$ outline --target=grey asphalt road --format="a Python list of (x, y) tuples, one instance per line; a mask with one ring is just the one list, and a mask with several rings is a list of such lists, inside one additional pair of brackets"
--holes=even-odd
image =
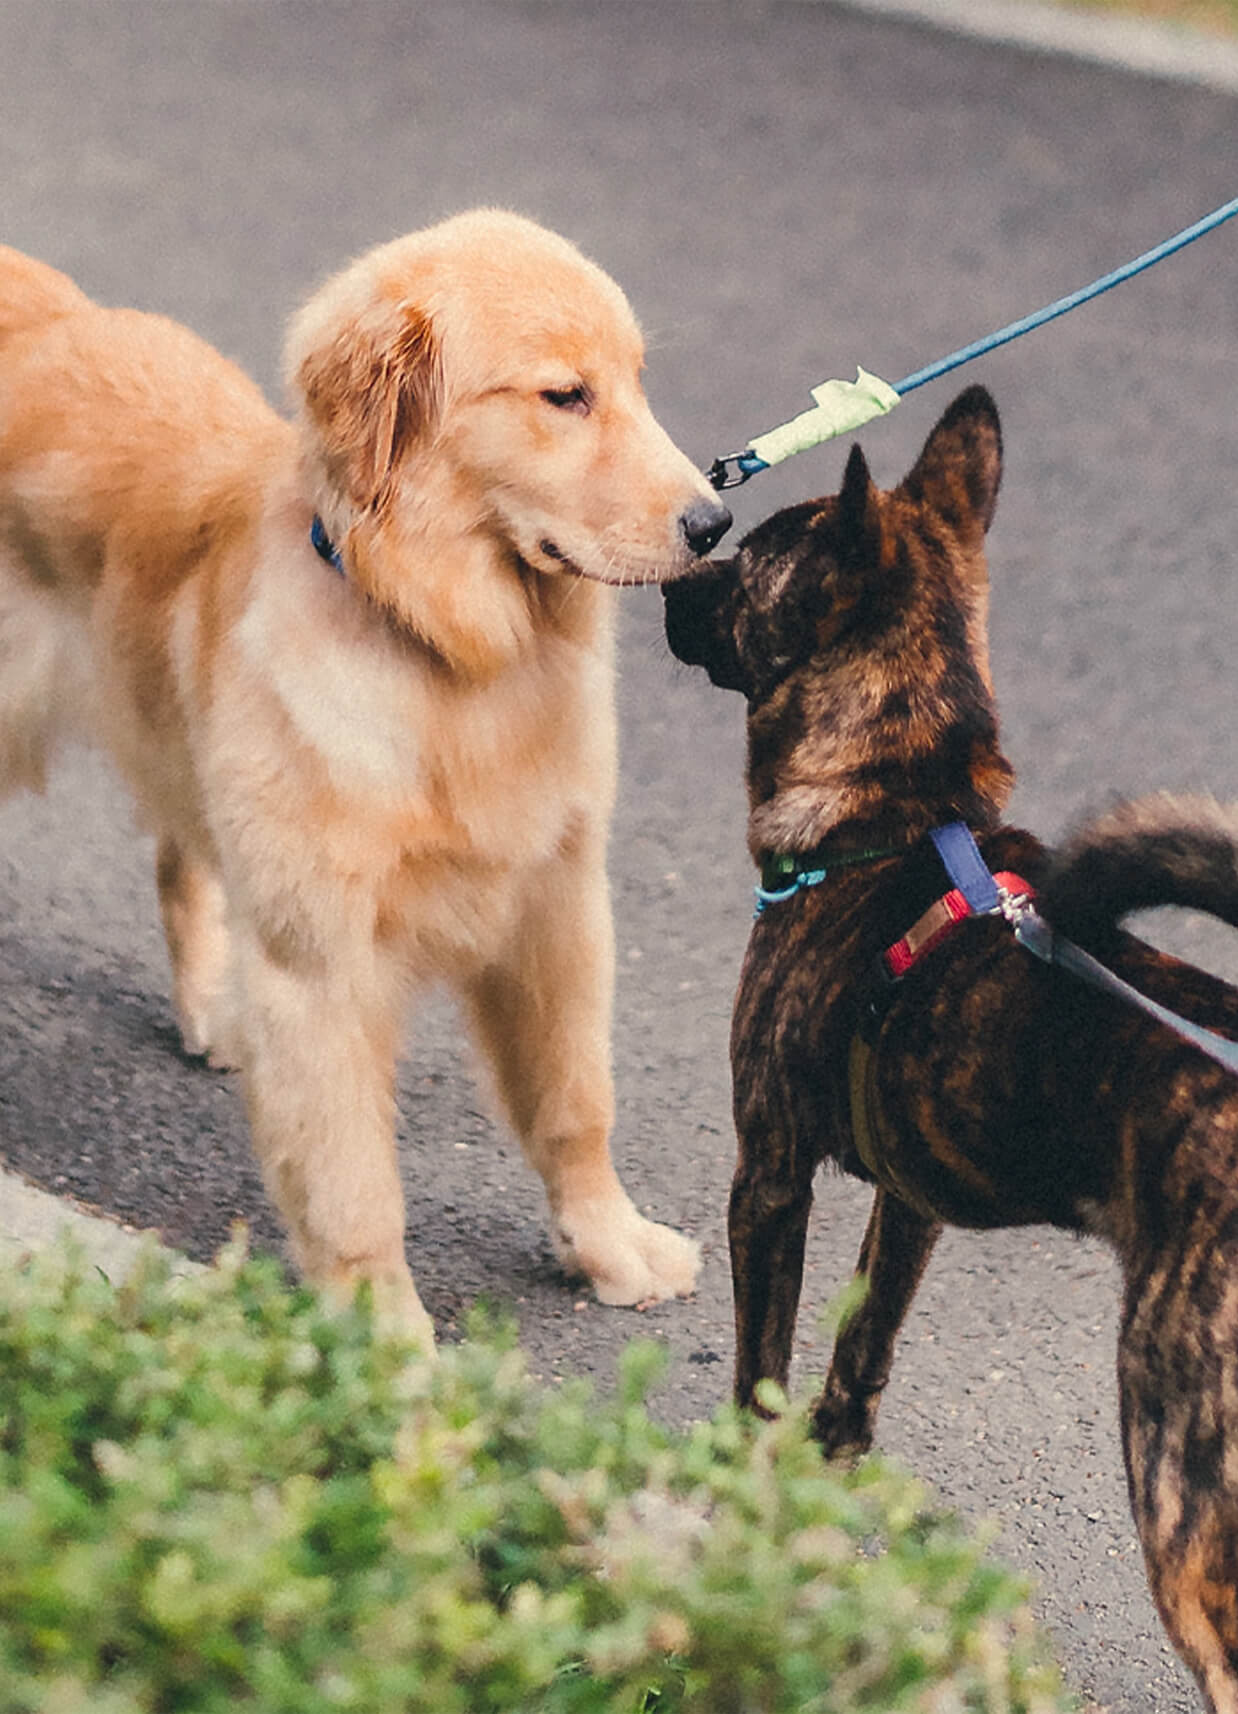
[[(1238, 101), (1233, 94), (934, 30), (913, 20), (808, 3), (335, 0), (0, 0), (0, 237), (71, 271), (93, 295), (178, 316), (244, 364), (276, 398), (281, 322), (322, 274), (366, 245), (479, 201), (512, 205), (567, 232), (624, 282), (648, 331), (650, 397), (672, 434), (703, 463), (807, 406), (808, 386), (862, 365), (892, 380), (1123, 262), (1238, 192)], [(994, 668), (1019, 784), (1015, 814), (1048, 836), (1114, 792), (1180, 786), (1238, 796), (1232, 739), (1238, 510), (1238, 224), (1115, 293), (964, 371), (992, 387), (1004, 416), (1009, 463), (992, 546)], [(641, 1203), (699, 1235), (707, 1258), (698, 1296), (642, 1314), (600, 1309), (560, 1279), (543, 1233), (539, 1193), (479, 1096), (450, 1011), (432, 1006), (414, 1028), (401, 1088), (401, 1141), (415, 1273), (443, 1329), (483, 1290), (514, 1304), (537, 1371), (612, 1374), (616, 1351), (636, 1332), (666, 1341), (672, 1362), (659, 1407), (678, 1419), (709, 1411), (727, 1390), (732, 1344), (723, 1210), (732, 1161), (726, 1043), (730, 999), (751, 909), (743, 826), (741, 706), (668, 660), (656, 593), (625, 597), (622, 640), (623, 786), (612, 846), (620, 957), (617, 999), (618, 1158)], [(194, 1257), (208, 1257), (243, 1215), (261, 1247), (280, 1242), (250, 1161), (236, 1086), (178, 1057), (153, 897), (150, 848), (103, 765), (74, 755), (46, 797), (0, 808), (0, 1155), (34, 1181), (161, 1232)], [(1152, 1613), (1125, 1503), (1114, 1402), (1115, 1272), (1103, 1251), (1044, 1229), (945, 1241), (907, 1328), (880, 1438), (973, 1520), (995, 1520), (1001, 1552), (1037, 1579), (1039, 1606), (1082, 1697), (1117, 1714), (1178, 1714), (1197, 1705)], [(806, 1385), (828, 1357), (814, 1312), (849, 1275), (866, 1212), (862, 1190), (828, 1180), (818, 1196), (797, 1365)], [(900, 477), (956, 387), (947, 379), (921, 391), (863, 437), (879, 481)], [(737, 495), (738, 526), (837, 482), (846, 444), (803, 455)], [(1238, 957), (1210, 926), (1158, 923), (1171, 944), (1237, 977)]]

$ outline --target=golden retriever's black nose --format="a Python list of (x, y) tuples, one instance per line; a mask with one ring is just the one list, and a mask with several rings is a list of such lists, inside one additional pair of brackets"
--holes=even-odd
[(694, 502), (683, 514), (680, 521), (684, 536), (691, 550), (699, 557), (709, 553), (730, 528), (733, 521), (731, 512), (724, 504), (711, 498), (703, 498)]

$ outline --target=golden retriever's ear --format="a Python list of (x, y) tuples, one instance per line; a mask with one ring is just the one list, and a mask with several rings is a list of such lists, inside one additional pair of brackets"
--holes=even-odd
[(428, 433), (437, 417), (442, 388), (440, 351), (430, 320), (413, 306), (400, 305), (344, 322), (320, 343), (311, 344), (300, 357), (293, 377), (304, 398), (308, 420), (317, 438), (328, 478), (339, 494), (360, 510), (370, 507), (380, 498), (399, 451)]

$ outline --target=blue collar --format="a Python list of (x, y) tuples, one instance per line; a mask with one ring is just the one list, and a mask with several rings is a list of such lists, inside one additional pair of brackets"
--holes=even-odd
[(321, 558), (335, 568), (341, 575), (345, 575), (345, 568), (339, 552), (327, 533), (320, 516), (315, 514), (312, 520), (310, 532), (311, 543)]

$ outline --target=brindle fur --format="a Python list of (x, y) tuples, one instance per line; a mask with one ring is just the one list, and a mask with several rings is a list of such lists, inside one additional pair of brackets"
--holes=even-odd
[[(1149, 995), (1222, 1034), (1238, 1037), (1238, 991), (1118, 929), (1125, 911), (1162, 903), (1194, 904), (1238, 925), (1237, 816), (1209, 801), (1159, 797), (1117, 807), (1056, 854), (1000, 819), (1014, 776), (1001, 748), (987, 661), (985, 538), (1001, 474), (1000, 426), (991, 398), (973, 387), (948, 410), (902, 485), (879, 493), (857, 446), (838, 497), (794, 506), (757, 527), (735, 555), (664, 591), (672, 651), (748, 697), (751, 853), (894, 849), (896, 854), (832, 871), (826, 881), (766, 910), (753, 927), (734, 1011), (732, 1062), (739, 1156), (729, 1207), (737, 1334), (736, 1397), (749, 1404), (762, 1376), (786, 1383), (815, 1170), (824, 1160), (872, 1182), (852, 1140), (847, 1055), (874, 962), (948, 886), (926, 831), (956, 818), (970, 823), (991, 868), (1016, 871), (1039, 890), (1042, 914)], [(944, 1222), (980, 1229), (1043, 1222), (1108, 1239), (1124, 1270), (1118, 1368), (1128, 1488), (1154, 1595), (1169, 1631), (1216, 1714), (1238, 1714), (1238, 1080), (1154, 1022), (1030, 957), (998, 918), (969, 920), (894, 989), (874, 1039), (879, 1109), (895, 1142), (899, 1179), (933, 1219), (878, 1183), (858, 1265), (870, 1284), (864, 1304), (840, 1335), (812, 1425), (829, 1455), (868, 1448), (901, 1322)]]

